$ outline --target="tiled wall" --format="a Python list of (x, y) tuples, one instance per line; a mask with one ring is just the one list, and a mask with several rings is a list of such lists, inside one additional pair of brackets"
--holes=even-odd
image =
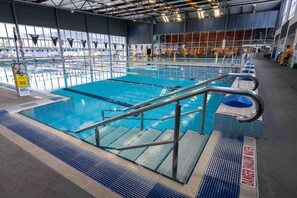
[(242, 123), (238, 122), (235, 116), (226, 115), (218, 113), (215, 114), (214, 126), (214, 130), (217, 130), (224, 134), (229, 135), (241, 136), (245, 136), (257, 138), (260, 138), (262, 134), (263, 128), (263, 121), (258, 120), (250, 123)]

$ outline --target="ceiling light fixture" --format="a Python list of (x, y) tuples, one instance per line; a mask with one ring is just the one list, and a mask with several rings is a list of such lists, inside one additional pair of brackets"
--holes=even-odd
[(177, 14), (176, 20), (179, 22), (182, 21), (180, 14)]
[(169, 21), (168, 17), (164, 14), (162, 14), (163, 21), (166, 23), (170, 22)]
[(220, 15), (220, 11), (217, 7), (216, 9), (215, 7), (214, 12), (215, 17), (219, 17)]
[(205, 18), (204, 11), (203, 12), (202, 8), (198, 8), (197, 10), (198, 18), (200, 19), (204, 19)]

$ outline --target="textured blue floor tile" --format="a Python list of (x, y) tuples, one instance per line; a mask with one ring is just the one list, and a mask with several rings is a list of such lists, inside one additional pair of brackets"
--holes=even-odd
[(146, 197), (151, 198), (162, 198), (166, 197), (175, 198), (185, 198), (188, 197), (180, 193), (175, 192), (175, 191), (168, 188), (158, 183), (154, 186), (154, 187)]
[[(142, 197), (146, 197), (153, 188), (155, 186), (156, 182), (152, 181), (141, 175), (133, 171), (129, 170), (126, 174), (122, 175), (118, 180), (113, 183), (112, 188), (113, 189), (119, 194), (125, 197), (136, 197), (134, 198)], [(123, 186), (125, 186), (124, 190)]]
[(199, 192), (197, 197), (206, 198), (216, 198), (214, 197), (221, 198), (235, 198), (239, 197), (239, 185), (234, 185), (236, 184), (229, 183), (223, 180), (217, 179), (219, 178), (209, 176), (205, 176), (205, 180), (203, 182), (202, 180), (202, 185), (207, 185), (206, 182), (207, 180), (208, 186), (204, 187), (204, 189), (200, 191)]
[(52, 97), (54, 98), (49, 98), (49, 100), (56, 101), (62, 100), (64, 98), (60, 97)]
[(0, 122), (3, 126), (7, 127), (17, 125), (23, 124), (21, 125), (24, 126), (24, 121), (12, 119), (8, 119), (8, 117), (5, 121), (5, 119)]
[(1, 114), (9, 113), (5, 110), (0, 110), (0, 114), (3, 115)]
[(12, 119), (11, 116), (10, 117), (8, 113), (3, 113), (1, 114), (0, 115), (1, 116), (0, 123), (1, 123), (7, 120), (11, 120)]
[(197, 196), (203, 198), (211, 198), (215, 197), (224, 198), (235, 198), (239, 197), (240, 189), (240, 185), (241, 163), (242, 155), (243, 139), (242, 137), (236, 138), (224, 135), (220, 135), (212, 156), (204, 176), (203, 176)]
[(118, 180), (121, 176), (125, 174), (128, 170), (124, 168), (109, 162), (104, 162), (106, 163), (100, 164), (98, 165), (86, 172), (87, 175), (91, 177), (95, 180), (104, 185), (110, 188), (114, 182)]
[(100, 164), (100, 161), (97, 160), (90, 157), (88, 157), (83, 153), (75, 157), (68, 161), (68, 164), (72, 166), (82, 172), (86, 172), (88, 171), (97, 165)]
[[(93, 179), (104, 185), (124, 197), (185, 197), (185, 196), (154, 181), (147, 178), (140, 174), (123, 167), (107, 159), (94, 154), (75, 145), (67, 141), (62, 139), (56, 135), (47, 132), (30, 124), (19, 122), (17, 118), (10, 116), (3, 112), (0, 116), (0, 124), (4, 120), (9, 129), (58, 158), (68, 164), (84, 173)], [(7, 120), (11, 121), (12, 124), (7, 124)]]
[(33, 103), (23, 104), (25, 105), (21, 105), (18, 107), (24, 108), (31, 107), (37, 105), (37, 103), (35, 102), (31, 102)]

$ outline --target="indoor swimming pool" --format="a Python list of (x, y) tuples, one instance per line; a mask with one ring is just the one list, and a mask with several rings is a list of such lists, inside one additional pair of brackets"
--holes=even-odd
[[(145, 69), (139, 69), (129, 68), (126, 75), (114, 78), (69, 87), (54, 91), (52, 93), (66, 97), (66, 100), (30, 109), (20, 112), (23, 115), (63, 132), (80, 139), (90, 144), (97, 146), (94, 128), (77, 133), (76, 131), (88, 126), (102, 121), (138, 109), (134, 108), (127, 111), (123, 111), (124, 109), (154, 98), (158, 97), (203, 81), (189, 76), (184, 75), (182, 70), (189, 70), (194, 68), (188, 67), (171, 67), (161, 68), (157, 66), (152, 66)], [(172, 178), (171, 164), (172, 148), (172, 144), (158, 146), (139, 148), (121, 151), (111, 149), (111, 148), (135, 145), (161, 141), (170, 141), (173, 137), (175, 108), (175, 104), (169, 104), (164, 106), (144, 112), (143, 117), (139, 114), (116, 121), (103, 126), (99, 127), (100, 135), (100, 147), (106, 150), (114, 153), (124, 158), (148, 168), (152, 170)], [(214, 114), (225, 95), (214, 93), (207, 94), (207, 103), (204, 132), (204, 136), (199, 135), (202, 113), (203, 99), (203, 95), (193, 97), (180, 101), (181, 109), (181, 113), (196, 111), (182, 116), (181, 115), (180, 126), (180, 146), (183, 153), (190, 152), (192, 157), (188, 159), (187, 154), (182, 154), (177, 176), (173, 179), (183, 183), (186, 183), (213, 129)], [(194, 76), (200, 74), (202, 79), (206, 79), (220, 74), (220, 68), (202, 67), (196, 70)], [(235, 78), (229, 77), (221, 80), (210, 82), (208, 86), (217, 86), (230, 87)], [(188, 92), (188, 91), (180, 92), (165, 99)], [(191, 89), (194, 90), (201, 88), (205, 85)], [(205, 75), (211, 71), (211, 76)], [(151, 69), (153, 67), (158, 68), (158, 70)], [(186, 76), (183, 78), (178, 78), (178, 76)], [(230, 70), (224, 69), (223, 73)], [(156, 101), (145, 105), (159, 102)], [(145, 75), (149, 73), (154, 75)]]
[[(105, 118), (112, 117), (121, 114), (120, 110), (159, 96), (167, 94), (177, 89), (186, 87), (195, 83), (196, 81), (185, 79), (167, 79), (155, 77), (134, 75), (127, 75), (122, 77), (80, 85), (62, 89), (52, 92), (69, 98), (68, 100), (24, 111), (21, 113), (45, 124), (62, 131), (67, 132), (80, 138), (84, 138), (90, 134), (86, 132), (78, 134), (73, 134), (71, 132), (97, 122), (102, 121), (102, 111), (106, 111)], [(173, 129), (173, 119), (162, 121), (161, 118), (174, 115), (174, 104), (172, 104), (161, 108), (149, 111), (144, 117), (146, 129), (152, 127), (162, 131), (168, 128)], [(205, 132), (209, 134), (212, 130), (213, 115), (224, 96), (219, 94), (209, 94), (207, 109), (207, 116)], [(181, 128), (181, 132), (192, 130), (198, 131), (200, 123), (201, 112), (190, 114), (182, 117)], [(203, 95), (185, 100), (181, 102), (182, 108), (182, 112), (190, 111), (202, 107)], [(130, 128), (139, 126), (139, 116), (134, 116), (129, 119), (118, 121), (112, 124), (116, 126), (123, 126)], [(217, 81), (212, 83), (212, 85), (221, 86), (230, 86), (232, 81), (224, 82)]]

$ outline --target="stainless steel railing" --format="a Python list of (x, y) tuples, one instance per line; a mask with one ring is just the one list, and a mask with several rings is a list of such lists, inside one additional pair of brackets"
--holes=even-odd
[(222, 74), (218, 76), (214, 77), (204, 81), (197, 83), (194, 84), (181, 89), (179, 89), (170, 93), (142, 102), (127, 108), (123, 109), (123, 111), (127, 111), (131, 109), (137, 108), (145, 105), (158, 100), (163, 99), (181, 92), (189, 90), (199, 86), (208, 84), (209, 83), (223, 78), (230, 77), (248, 77), (254, 80), (254, 86), (252, 90), (254, 90), (254, 91), (258, 88), (259, 84), (259, 82), (257, 78), (253, 74), (241, 73), (228, 73), (226, 74)]
[[(162, 121), (170, 119), (175, 117), (174, 115), (170, 116), (166, 116), (161, 118), (144, 118), (143, 114), (142, 113), (140, 118), (122, 118), (124, 119), (139, 120), (141, 121), (140, 130), (143, 130), (143, 126), (144, 126), (143, 122), (147, 120), (154, 121)], [(109, 116), (106, 116), (104, 112), (123, 112), (123, 110), (101, 110), (102, 120), (105, 120), (107, 118), (113, 118)], [(204, 109), (201, 108), (197, 108), (199, 109), (192, 110), (187, 112), (181, 113), (181, 117), (182, 116), (195, 113), (200, 112)]]
[[(209, 92), (218, 93), (232, 94), (243, 95), (250, 97), (254, 102), (255, 110), (248, 116), (240, 116), (236, 118), (240, 122), (251, 122), (258, 119), (262, 114), (264, 110), (264, 103), (261, 97), (257, 95), (254, 91), (239, 89), (224, 87), (211, 86), (209, 87), (204, 87), (196, 90), (190, 91), (184, 94), (165, 100), (159, 102), (155, 104), (152, 104), (118, 116), (96, 123), (78, 130), (74, 131), (74, 133), (78, 133), (90, 129), (95, 128), (95, 135), (96, 145), (101, 148), (110, 149), (123, 150), (139, 148), (144, 147), (160, 145), (173, 143), (173, 161), (172, 163), (173, 177), (176, 177), (177, 171), (178, 154), (179, 132), (180, 124), (181, 108), (180, 101), (188, 98), (204, 94), (204, 97), (201, 122), (200, 135), (204, 135), (204, 124), (206, 112), (207, 96)], [(164, 141), (145, 144), (123, 147), (104, 147), (100, 146), (100, 142), (99, 131), (98, 127), (135, 115), (141, 114), (142, 119), (145, 112), (154, 109), (170, 104), (176, 102), (175, 112), (174, 133), (174, 139), (171, 141)], [(143, 128), (143, 118), (140, 126)]]

